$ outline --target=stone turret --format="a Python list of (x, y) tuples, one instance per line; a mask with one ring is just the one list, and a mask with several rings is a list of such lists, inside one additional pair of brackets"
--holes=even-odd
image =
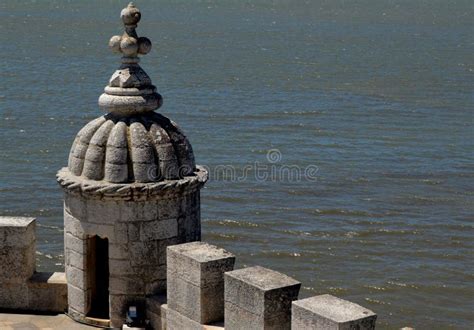
[(106, 114), (88, 123), (78, 133), (72, 146), (67, 167), (60, 170), (57, 175), (58, 182), (64, 190), (65, 264), (68, 287), (68, 308), (70, 316), (78, 321), (106, 326), (120, 327), (124, 322), (127, 310), (132, 306), (137, 307), (139, 313), (144, 313), (146, 297), (158, 294), (166, 289), (166, 246), (200, 240), (200, 189), (207, 180), (207, 173), (202, 167), (196, 166), (191, 146), (185, 135), (173, 121), (154, 111), (162, 105), (162, 100), (150, 78), (140, 66), (138, 55), (144, 55), (152, 49), (150, 39), (137, 36), (136, 28), (141, 16), (140, 11), (131, 2), (120, 14), (125, 27), (124, 35), (112, 37), (109, 43), (111, 49), (122, 54), (122, 63), (112, 76), (99, 99), (99, 106)]

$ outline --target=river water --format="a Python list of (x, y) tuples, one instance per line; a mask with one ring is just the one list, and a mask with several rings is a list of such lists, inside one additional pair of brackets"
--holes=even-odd
[[(474, 4), (471, 0), (443, 1), (439, 0), (281, 1), (140, 1), (136, 3), (143, 13), (138, 33), (153, 40), (153, 51), (140, 62), (165, 99), (160, 112), (178, 122), (192, 142), (198, 163), (209, 166), (212, 176), (202, 192), (203, 239), (231, 250), (238, 256), (239, 266), (259, 264), (287, 273), (303, 282), (302, 296), (329, 293), (361, 304), (377, 312), (381, 329), (410, 325), (422, 329), (445, 328), (473, 328), (474, 292), (473, 224), (474, 216), (474, 141), (473, 129), (474, 91)], [(40, 270), (63, 269), (62, 193), (55, 181), (55, 172), (66, 164), (69, 148), (77, 131), (88, 121), (100, 115), (96, 101), (120, 60), (106, 48), (109, 37), (122, 32), (118, 13), (127, 3), (116, 1), (0, 1), (0, 142), (0, 214), (38, 217), (38, 261)]]

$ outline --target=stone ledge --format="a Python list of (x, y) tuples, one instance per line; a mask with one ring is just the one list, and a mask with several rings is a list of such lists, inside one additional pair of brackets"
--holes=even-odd
[(316, 296), (292, 302), (292, 328), (297, 329), (353, 329), (370, 330), (375, 329), (375, 324), (377, 316), (375, 313), (359, 305), (336, 297), (328, 294)]
[(57, 312), (61, 313), (67, 310), (67, 287), (64, 273), (44, 273), (40, 272), (34, 274), (30, 279), (23, 283), (2, 283), (0, 290), (0, 308), (7, 310), (18, 310), (40, 312)]
[(57, 174), (57, 180), (63, 189), (69, 193), (74, 193), (91, 197), (98, 197), (104, 199), (136, 201), (145, 200), (150, 200), (154, 198), (161, 198), (166, 195), (180, 195), (196, 191), (202, 187), (208, 179), (208, 173), (204, 167), (197, 166), (193, 176), (187, 176), (178, 180), (168, 180), (150, 183), (130, 183), (116, 184), (103, 181), (96, 181), (76, 176), (69, 171), (68, 168), (62, 168)]

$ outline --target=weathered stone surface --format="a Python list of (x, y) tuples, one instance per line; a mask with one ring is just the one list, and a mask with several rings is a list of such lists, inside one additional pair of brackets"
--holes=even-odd
[(124, 260), (128, 259), (130, 255), (129, 252), (128, 245), (126, 244), (109, 244), (109, 258), (114, 259), (120, 259)]
[(111, 183), (103, 180), (99, 181), (92, 180), (72, 174), (68, 168), (61, 169), (57, 174), (57, 180), (66, 192), (79, 193), (86, 197), (109, 199), (128, 201), (132, 200), (136, 201), (153, 200), (161, 198), (170, 198), (170, 197), (199, 190), (204, 185), (208, 178), (208, 173), (206, 169), (201, 166), (197, 166), (192, 175), (177, 179), (170, 179), (159, 181), (145, 183), (123, 184)]
[(0, 288), (0, 308), (5, 309), (27, 309), (28, 305), (28, 287), (26, 282), (21, 283), (17, 283), (3, 282)]
[(375, 329), (375, 324), (377, 315), (371, 311), (357, 304), (327, 294), (294, 301), (292, 304), (292, 329), (319, 329), (324, 330), (329, 329), (357, 329), (364, 330)]
[(160, 220), (142, 222), (140, 228), (140, 241), (156, 240), (160, 240), (175, 237), (178, 235), (178, 223), (176, 219), (169, 219), (165, 220), (158, 221)]
[(87, 216), (87, 206), (85, 198), (79, 195), (71, 194), (65, 194), (64, 199), (64, 209), (69, 215), (74, 217), (77, 220), (86, 220)]
[(90, 290), (83, 290), (72, 285), (68, 283), (67, 287), (68, 297), (68, 305), (76, 311), (85, 315), (89, 312), (91, 305), (91, 294)]
[(30, 246), (21, 248), (9, 247), (4, 247), (0, 248), (0, 269), (0, 280), (11, 282), (23, 282), (30, 277), (31, 277), (35, 270), (35, 245), (33, 242)]
[[(111, 183), (146, 182), (156, 182), (166, 180), (173, 180), (192, 175), (196, 168), (193, 152), (190, 143), (183, 134), (182, 140), (169, 139), (168, 135), (173, 134), (176, 129), (167, 118), (155, 113), (151, 112), (140, 116), (133, 116), (115, 121), (109, 120), (110, 116), (104, 116), (99, 120), (93, 120), (89, 134), (77, 137), (71, 149), (69, 160), (69, 170), (76, 176), (82, 176), (87, 179), (100, 181), (105, 180)], [(159, 99), (140, 96), (115, 96), (103, 94), (100, 102), (108, 102), (112, 99), (119, 97), (124, 103), (115, 105), (116, 109), (123, 109), (124, 104), (130, 109), (141, 107), (149, 101), (155, 104)], [(155, 143), (158, 139), (157, 134), (163, 135), (163, 139), (167, 139), (171, 142), (165, 144)], [(128, 88), (109, 88), (109, 90), (124, 92)], [(151, 130), (149, 123), (161, 128)], [(139, 102), (135, 106), (133, 102)]]
[(147, 296), (159, 294), (166, 292), (166, 270), (164, 266), (159, 268), (161, 269), (160, 270), (158, 275), (160, 276), (164, 275), (163, 277), (154, 279), (155, 280), (148, 280), (146, 284), (145, 293)]
[(145, 288), (146, 286), (145, 281), (138, 277), (134, 276), (122, 276), (120, 277), (110, 277), (109, 282), (109, 290), (110, 294), (115, 294), (113, 295), (122, 294), (126, 295), (129, 294), (138, 295), (145, 294)]
[(77, 238), (79, 237), (74, 236), (70, 233), (66, 232), (65, 235), (65, 246), (69, 249), (80, 254), (85, 254), (87, 249), (87, 241), (83, 239)]
[(97, 235), (101, 238), (106, 238), (110, 241), (108, 242), (114, 243), (118, 241), (116, 241), (115, 232), (115, 226), (113, 225), (106, 225), (92, 224), (88, 224), (84, 227), (86, 228), (86, 233), (91, 236)]
[(161, 199), (157, 201), (158, 211), (159, 209), (159, 215), (160, 219), (164, 219), (175, 218), (179, 215), (181, 207), (181, 199), (175, 198), (171, 199)]
[(106, 200), (94, 199), (87, 199), (85, 205), (86, 203), (87, 216), (85, 220), (88, 222), (97, 224), (106, 225), (112, 225), (119, 221), (121, 215), (120, 212), (121, 210), (119, 201)]
[(225, 325), (226, 329), (290, 329), (291, 302), (297, 299), (301, 284), (297, 281), (281, 273), (258, 266), (255, 266), (225, 273)]
[(8, 246), (21, 248), (30, 246), (35, 240), (35, 233), (36, 223), (35, 218), (15, 217), (0, 217), (0, 247)]
[(92, 330), (89, 326), (75, 322), (65, 314), (45, 315), (41, 315), (21, 314), (13, 312), (9, 313), (2, 312), (0, 319), (0, 329), (5, 330), (35, 330), (39, 329), (46, 330)]
[(64, 232), (72, 235), (76, 237), (81, 239), (85, 239), (86, 237), (83, 225), (80, 220), (71, 215), (71, 214), (65, 207), (64, 212)]
[(140, 240), (140, 223), (134, 222), (133, 223), (129, 223), (127, 226), (127, 233), (128, 241), (131, 242), (136, 242)]
[(158, 251), (159, 253), (158, 246), (158, 241), (147, 241), (145, 242), (133, 242), (129, 244), (130, 256), (131, 256), (130, 260), (132, 266), (138, 266), (157, 265), (159, 258)]
[(28, 282), (28, 310), (44, 312), (56, 312), (60, 313), (67, 311), (67, 287), (65, 273), (35, 273)]
[(68, 283), (80, 289), (87, 290), (88, 288), (86, 273), (85, 271), (75, 267), (71, 265), (69, 265), (66, 269), (66, 273), (67, 283)]
[(202, 325), (198, 322), (192, 319), (187, 317), (179, 312), (174, 310), (168, 305), (166, 312), (166, 321), (167, 329), (174, 329), (179, 330), (177, 329), (196, 330), (201, 330), (203, 329)]
[(131, 267), (131, 263), (129, 259), (125, 260), (117, 259), (109, 259), (109, 268), (110, 276), (114, 276), (118, 277), (123, 276), (127, 276), (127, 275), (131, 276), (136, 275)]
[(35, 228), (36, 226), (34, 218), (11, 217), (0, 217), (0, 278), (2, 282), (19, 283), (24, 283), (28, 278), (32, 276), (35, 270)]
[(224, 273), (233, 269), (235, 261), (235, 257), (231, 254), (223, 249), (201, 242), (194, 242), (185, 244), (169, 246), (167, 251), (167, 279), (168, 307), (201, 324), (213, 322), (223, 319), (224, 313)]
[(86, 270), (87, 263), (87, 259), (85, 255), (66, 248), (65, 253), (65, 263), (67, 266), (71, 266), (81, 270)]

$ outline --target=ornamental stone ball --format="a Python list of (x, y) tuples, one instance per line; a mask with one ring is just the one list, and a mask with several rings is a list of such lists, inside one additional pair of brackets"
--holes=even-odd
[(137, 9), (133, 3), (134, 2), (130, 2), (128, 6), (122, 10), (120, 16), (122, 20), (125, 25), (135, 25), (139, 22), (141, 18), (141, 14), (138, 8)]
[(99, 106), (106, 114), (91, 121), (79, 131), (72, 145), (67, 166), (58, 172), (57, 179), (64, 191), (65, 261), (68, 290), (68, 313), (74, 319), (84, 323), (121, 328), (129, 306), (135, 306), (143, 311), (146, 298), (163, 292), (166, 287), (166, 246), (200, 240), (201, 234), (200, 215), (200, 190), (207, 180), (207, 170), (195, 164), (194, 155), (190, 142), (178, 125), (168, 118), (154, 111), (162, 105), (162, 98), (150, 78), (140, 66), (138, 55), (148, 53), (151, 49), (150, 39), (138, 37), (135, 30), (141, 17), (140, 10), (130, 3), (121, 13), (125, 32), (120, 36), (113, 36), (108, 43), (112, 51), (122, 54), (120, 67), (113, 73), (98, 102)]
[(109, 47), (113, 52), (122, 54), (122, 64), (119, 68), (112, 76), (108, 85), (99, 99), (99, 107), (105, 111), (120, 115), (130, 115), (152, 111), (159, 108), (162, 104), (162, 97), (156, 91), (156, 87), (151, 84), (151, 80), (142, 68), (138, 65), (139, 61), (138, 55), (144, 55), (150, 52), (152, 45), (151, 41), (145, 37), (138, 37), (136, 30), (137, 24), (140, 20), (141, 16), (139, 9), (131, 3), (121, 12), (121, 17), (124, 24), (124, 33), (120, 36), (117, 35), (112, 37), (109, 42)]
[(146, 55), (151, 49), (151, 42), (148, 38), (142, 37), (138, 37), (135, 30), (136, 27), (141, 18), (141, 14), (138, 8), (131, 2), (127, 7), (122, 10), (121, 17), (125, 27), (125, 33), (121, 36), (114, 36), (110, 39), (109, 44), (110, 48), (115, 52), (123, 53), (127, 57), (135, 57), (139, 54)]

